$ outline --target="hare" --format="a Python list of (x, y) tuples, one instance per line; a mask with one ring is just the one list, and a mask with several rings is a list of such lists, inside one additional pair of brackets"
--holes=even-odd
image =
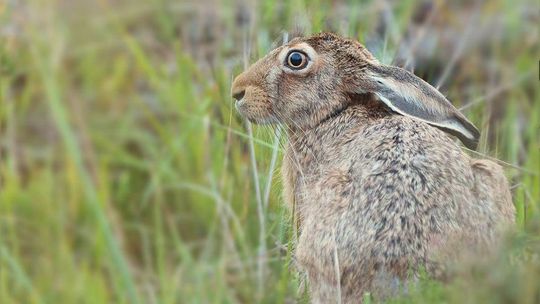
[(500, 239), (503, 230), (512, 226), (515, 214), (508, 183), (500, 166), (490, 161), (470, 158), (447, 133), (456, 136), (470, 149), (476, 149), (479, 132), (441, 93), (424, 81), (404, 69), (381, 64), (358, 42), (329, 33), (322, 33), (311, 37), (294, 39), (284, 46), (278, 47), (237, 77), (232, 84), (232, 93), (238, 110), (242, 116), (255, 123), (281, 123), (287, 127), (289, 140), (282, 167), (284, 195), (297, 219), (299, 231), (294, 256), (300, 270), (306, 273), (309, 281), (311, 298), (314, 303), (359, 303), (367, 291), (377, 298), (385, 298), (399, 293), (423, 271), (437, 278), (444, 279), (446, 264), (470, 253), (477, 254), (489, 249)]

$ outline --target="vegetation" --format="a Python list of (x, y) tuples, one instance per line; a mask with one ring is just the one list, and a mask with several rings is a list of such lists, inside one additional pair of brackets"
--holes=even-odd
[(295, 237), (290, 213), (282, 204), (279, 168), (286, 135), (277, 127), (248, 125), (237, 116), (229, 90), (233, 77), (245, 67), (299, 30), (309, 34), (328, 29), (360, 40), (383, 62), (405, 66), (436, 86), (483, 131), (479, 155), (500, 160), (511, 180), (519, 232), (510, 237), (505, 251), (481, 263), (455, 281), (444, 284), (423, 278), (407, 295), (390, 302), (405, 303), (540, 303), (540, 92), (538, 70), (540, 6), (536, 1), (491, 0), (487, 1), (283, 1), (263, 0), (258, 2), (201, 0), (196, 2), (156, 0), (46, 1), (0, 1), (0, 303), (287, 303), (308, 301), (303, 278), (294, 271), (290, 254)]

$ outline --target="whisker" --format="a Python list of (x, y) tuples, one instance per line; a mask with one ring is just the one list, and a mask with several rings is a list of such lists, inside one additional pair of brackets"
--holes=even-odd
[(494, 89), (490, 93), (483, 96), (481, 96), (477, 98), (460, 108), (458, 109), (461, 111), (465, 110), (471, 107), (486, 101), (491, 100), (497, 95), (510, 89), (511, 89), (530, 77), (535, 71), (536, 70), (532, 69), (521, 75), (517, 79), (510, 83), (499, 87)]
[(278, 152), (278, 147), (281, 135), (281, 129), (279, 126), (275, 129), (274, 138), (274, 150), (273, 148), (270, 164), (267, 175), (267, 184), (266, 184), (263, 196), (263, 205), (266, 210), (268, 208), (270, 192), (271, 188), (274, 171), (276, 164)]
[(523, 186), (523, 183), (518, 183), (516, 184), (511, 186), (510, 189), (511, 190), (513, 190), (522, 186)]
[(509, 167), (534, 176), (538, 176), (538, 173), (519, 166), (515, 165), (493, 157), (487, 155), (467, 148), (463, 146), (461, 148), (472, 153), (476, 155), (481, 156), (488, 159), (498, 163), (503, 166)]

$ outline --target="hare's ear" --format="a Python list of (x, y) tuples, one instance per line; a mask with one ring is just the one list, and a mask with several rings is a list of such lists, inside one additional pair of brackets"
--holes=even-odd
[(413, 74), (401, 68), (377, 64), (371, 64), (362, 69), (361, 75), (357, 75), (354, 84), (356, 92), (361, 93), (370, 92), (374, 94), (392, 110), (400, 114), (422, 120), (447, 132), (459, 138), (467, 148), (475, 150), (477, 146), (480, 134), (477, 128), (462, 114), (436, 89), (429, 84)]

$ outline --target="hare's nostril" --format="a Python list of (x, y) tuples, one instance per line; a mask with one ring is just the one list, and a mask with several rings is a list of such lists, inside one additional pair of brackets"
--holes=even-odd
[(245, 90), (241, 90), (241, 91), (234, 92), (232, 95), (233, 98), (238, 101), (242, 99), (243, 98), (245, 94)]

